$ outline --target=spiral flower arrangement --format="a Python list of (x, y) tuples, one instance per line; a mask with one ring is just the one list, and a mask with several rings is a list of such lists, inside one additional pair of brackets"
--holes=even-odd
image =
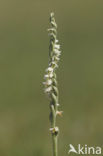
[(52, 135), (53, 145), (53, 156), (57, 156), (58, 154), (57, 142), (58, 138), (59, 129), (56, 125), (56, 119), (57, 115), (61, 116), (63, 112), (58, 110), (59, 104), (58, 98), (59, 96), (57, 83), (56, 70), (58, 67), (58, 62), (60, 59), (61, 52), (60, 49), (60, 45), (58, 44), (57, 33), (57, 25), (55, 21), (54, 14), (55, 13), (51, 13), (50, 16), (50, 20), (51, 28), (49, 29), (48, 30), (50, 38), (49, 53), (49, 65), (47, 69), (46, 70), (46, 74), (44, 76), (45, 82), (43, 82), (43, 83), (45, 87), (44, 91), (46, 91), (44, 92), (48, 95), (50, 102), (50, 118), (51, 126), (50, 130)]

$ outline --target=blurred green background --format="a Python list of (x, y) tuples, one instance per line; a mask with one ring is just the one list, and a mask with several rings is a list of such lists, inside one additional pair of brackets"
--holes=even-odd
[(50, 126), (48, 117), (49, 115), (49, 102), (44, 93), (42, 84), (43, 80), (44, 72), (48, 65), (48, 50), (49, 38), (47, 32), (47, 28), (49, 28), (49, 16), (51, 11), (54, 11), (57, 24), (58, 24), (58, 37), (60, 41), (62, 49), (62, 53), (58, 71), (58, 79), (60, 94), (60, 100), (61, 108), (64, 112), (63, 117), (58, 120), (58, 126), (60, 127), (59, 146), (59, 156), (67, 156), (70, 143), (74, 145), (80, 144), (82, 145), (86, 144), (89, 146), (99, 146), (103, 147), (103, 125), (102, 121), (103, 117), (103, 0), (51, 0), (0, 0), (0, 76), (0, 150), (0, 156), (52, 156), (51, 139), (49, 129)]

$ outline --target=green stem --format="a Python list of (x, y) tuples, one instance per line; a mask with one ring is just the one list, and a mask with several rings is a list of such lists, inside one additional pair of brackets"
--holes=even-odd
[(53, 156), (57, 156), (58, 155), (57, 148), (58, 150), (57, 144), (57, 140), (58, 142), (57, 137), (54, 133), (52, 136), (53, 142)]
[[(57, 156), (58, 155), (57, 152), (58, 154), (57, 149), (58, 151), (57, 144), (57, 140), (58, 142), (57, 137), (56, 131), (55, 130), (52, 134), (53, 148), (53, 156)], [(54, 130), (56, 126), (56, 114), (53, 103), (51, 106), (51, 109), (52, 116), (51, 125)]]

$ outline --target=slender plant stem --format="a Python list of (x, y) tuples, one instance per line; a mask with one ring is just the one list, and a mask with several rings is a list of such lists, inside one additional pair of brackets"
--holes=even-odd
[(58, 62), (60, 58), (59, 57), (61, 53), (60, 49), (60, 45), (58, 44), (57, 35), (57, 25), (55, 21), (54, 14), (55, 13), (51, 13), (50, 16), (50, 21), (51, 27), (52, 28), (48, 29), (50, 38), (49, 53), (49, 66), (46, 70), (46, 73), (44, 77), (45, 79), (44, 86), (45, 84), (45, 91), (47, 94), (50, 100), (50, 118), (51, 126), (50, 130), (52, 135), (53, 149), (53, 156), (58, 156), (58, 146), (57, 148), (58, 142), (58, 137), (59, 129), (56, 125), (56, 119), (57, 115), (61, 116), (62, 112), (63, 111), (58, 111), (58, 107), (59, 105), (58, 100), (59, 96), (58, 89), (57, 80), (56, 71), (55, 73), (57, 66), (58, 68)]
[[(58, 153), (57, 152), (58, 149), (57, 144), (57, 135), (54, 133), (52, 133), (52, 137), (53, 145), (53, 156), (57, 156)], [(54, 107), (55, 106), (51, 105), (51, 110), (52, 108), (51, 112), (53, 116), (52, 115), (52, 120), (53, 120), (51, 124), (52, 128), (55, 129), (56, 125), (56, 116), (55, 112)]]

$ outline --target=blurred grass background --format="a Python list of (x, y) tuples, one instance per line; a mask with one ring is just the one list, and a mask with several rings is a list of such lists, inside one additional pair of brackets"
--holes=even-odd
[(68, 147), (70, 143), (74, 145), (81, 144), (88, 144), (88, 146), (103, 146), (103, 125), (102, 121), (103, 115), (103, 43), (103, 0), (77, 0), (60, 0), (28, 0), (0, 0), (0, 69), (1, 73), (0, 80), (0, 156), (41, 156), (52, 155), (51, 142), (49, 128), (50, 126), (48, 117), (49, 113), (49, 103), (43, 92), (43, 87), (42, 83), (45, 69), (48, 65), (48, 49), (49, 39), (46, 31), (49, 26), (49, 15), (51, 11), (55, 12), (56, 20), (58, 24), (58, 37), (62, 46), (62, 54), (60, 63), (60, 67), (58, 71), (58, 78), (60, 93), (60, 100), (61, 108), (64, 112), (63, 118), (57, 120), (60, 128), (59, 145), (59, 155), (64, 156), (68, 156)]

